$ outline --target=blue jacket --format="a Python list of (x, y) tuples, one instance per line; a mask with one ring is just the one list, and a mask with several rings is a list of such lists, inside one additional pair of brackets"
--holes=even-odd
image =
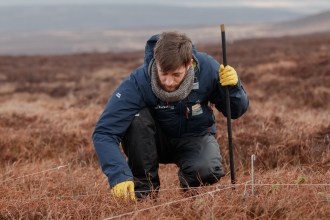
[[(212, 110), (209, 106), (209, 102), (215, 104), (215, 107), (226, 116), (226, 110), (225, 87), (222, 87), (219, 82), (219, 72), (220, 64), (210, 56), (204, 53), (197, 52), (193, 45), (193, 56), (195, 67), (195, 76), (193, 88), (188, 97), (183, 100), (172, 103), (167, 103), (157, 98), (152, 91), (150, 83), (151, 79), (150, 75), (151, 69), (151, 65), (154, 61), (153, 51), (159, 35), (154, 35), (146, 42), (144, 64), (131, 73), (114, 92), (110, 98), (105, 109), (96, 125), (93, 135), (93, 141), (99, 161), (103, 171), (108, 178), (111, 188), (118, 183), (132, 179), (132, 173), (120, 150), (119, 145), (135, 115), (141, 109), (146, 106), (153, 110), (157, 119), (160, 123), (162, 129), (168, 137), (177, 138), (191, 136), (201, 136), (209, 132), (215, 135), (215, 119)], [(232, 119), (236, 119), (245, 113), (248, 107), (249, 101), (239, 79), (238, 85), (229, 87), (230, 97), (231, 115)]]

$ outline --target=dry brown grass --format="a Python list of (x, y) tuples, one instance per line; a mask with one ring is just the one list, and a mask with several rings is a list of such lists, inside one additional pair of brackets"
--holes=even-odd
[[(110, 194), (107, 180), (99, 167), (91, 139), (91, 135), (95, 124), (113, 90), (131, 71), (142, 63), (143, 52), (69, 55), (61, 56), (20, 56), (16, 57), (4, 56), (0, 57), (0, 191), (0, 219), (98, 219), (118, 216), (124, 219), (317, 219), (330, 219), (330, 113), (330, 51), (324, 49), (326, 45), (330, 45), (330, 35), (307, 36), (237, 41), (227, 45), (229, 63), (237, 69), (250, 99), (250, 108), (242, 118), (233, 121), (233, 138), (237, 184), (235, 191), (230, 189), (229, 160), (227, 145), (226, 119), (217, 113), (218, 140), (224, 160), (224, 168), (228, 173), (218, 184), (192, 190), (199, 193), (191, 198), (190, 192), (185, 194), (180, 191), (177, 176), (177, 167), (173, 165), (160, 165), (160, 174), (162, 185), (159, 195), (155, 200), (148, 199), (142, 202), (124, 203), (113, 198)], [(206, 52), (221, 60), (221, 45), (199, 45), (198, 50)], [(256, 155), (255, 168), (255, 195), (251, 194), (250, 170), (252, 153)]]

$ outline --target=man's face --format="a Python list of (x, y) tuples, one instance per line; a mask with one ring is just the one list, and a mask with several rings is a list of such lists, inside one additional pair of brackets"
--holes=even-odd
[(188, 65), (186, 68), (184, 65), (183, 65), (176, 69), (177, 70), (171, 71), (163, 72), (158, 64), (156, 62), (158, 73), (159, 81), (161, 88), (167, 92), (172, 92), (178, 89), (185, 77), (188, 69), (189, 69), (192, 64), (192, 60)]

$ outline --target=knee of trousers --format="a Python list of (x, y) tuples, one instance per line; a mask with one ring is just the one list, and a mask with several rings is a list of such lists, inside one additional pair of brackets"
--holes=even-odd
[(153, 139), (155, 132), (155, 126), (153, 118), (150, 112), (149, 108), (145, 107), (139, 111), (133, 120), (130, 126), (126, 132), (124, 137), (122, 141), (122, 146), (125, 153), (128, 157), (129, 165), (134, 175), (137, 174), (133, 171), (139, 170), (138, 173), (142, 173), (144, 177), (145, 172), (151, 172), (158, 167), (158, 162), (157, 151), (155, 143)]
[(149, 108), (148, 107), (144, 107), (138, 112), (132, 121), (130, 127), (130, 129), (141, 129), (141, 128), (150, 126), (155, 124), (154, 118), (151, 113)]
[(198, 162), (182, 168), (180, 169), (179, 174), (180, 182), (185, 186), (196, 187), (205, 184), (212, 184), (218, 182), (219, 179), (225, 175), (224, 171), (221, 169), (222, 165), (220, 161), (217, 162), (209, 163)]

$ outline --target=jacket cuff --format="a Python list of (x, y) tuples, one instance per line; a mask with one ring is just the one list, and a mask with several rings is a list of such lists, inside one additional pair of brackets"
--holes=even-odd
[(116, 184), (127, 181), (133, 181), (133, 176), (131, 172), (132, 171), (123, 171), (123, 172), (119, 174), (115, 177), (111, 179), (108, 176), (109, 185), (110, 183), (110, 188), (113, 188)]

